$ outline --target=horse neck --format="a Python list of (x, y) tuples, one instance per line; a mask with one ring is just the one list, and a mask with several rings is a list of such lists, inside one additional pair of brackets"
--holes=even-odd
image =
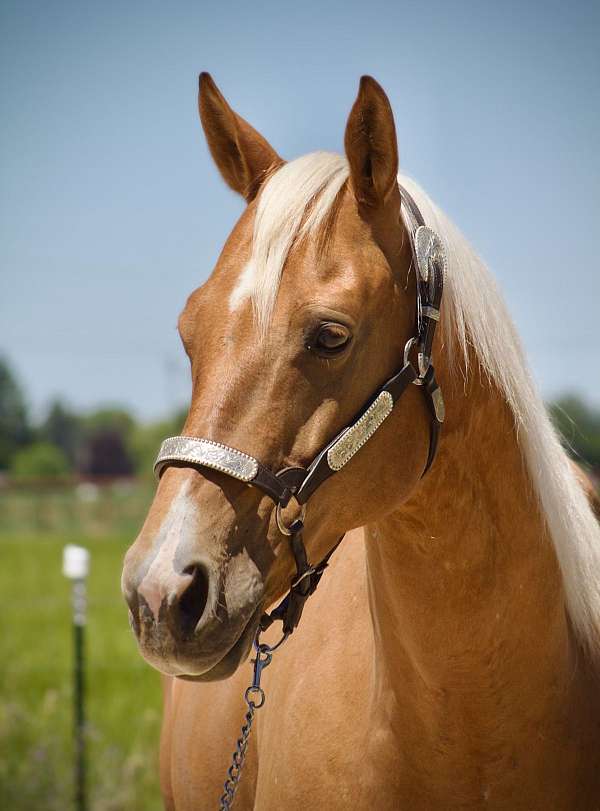
[(442, 695), (445, 687), (481, 693), (503, 685), (531, 705), (544, 700), (548, 690), (556, 689), (557, 674), (569, 672), (569, 634), (559, 567), (521, 455), (511, 412), (496, 389), (477, 373), (467, 385), (453, 388), (449, 380), (444, 384), (449, 418), (437, 460), (413, 497), (394, 513), (366, 528), (368, 578), (379, 675), (387, 687), (417, 702), (425, 691), (429, 707), (433, 696)]

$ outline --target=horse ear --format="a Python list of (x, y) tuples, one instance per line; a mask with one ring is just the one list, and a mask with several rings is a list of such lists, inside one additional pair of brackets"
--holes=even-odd
[(225, 182), (235, 191), (243, 195), (248, 203), (255, 197), (268, 172), (283, 161), (266, 140), (250, 125), (233, 111), (215, 84), (210, 74), (203, 72), (199, 78), (199, 91), (198, 102), (200, 117), (211, 154)]
[(348, 119), (344, 140), (346, 154), (350, 167), (351, 184), (357, 201), (372, 206), (383, 204), (397, 184), (398, 164), (398, 151), (395, 126), (392, 110), (387, 96), (379, 84), (371, 76), (361, 76), (359, 92)]

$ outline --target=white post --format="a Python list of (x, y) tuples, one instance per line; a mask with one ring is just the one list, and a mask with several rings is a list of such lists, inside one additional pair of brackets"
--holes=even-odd
[(86, 622), (87, 597), (86, 592), (86, 581), (89, 571), (89, 551), (83, 547), (68, 544), (63, 551), (63, 574), (72, 581), (72, 596), (74, 644), (73, 695), (74, 719), (75, 760), (74, 768), (76, 811), (86, 811), (85, 730), (85, 668), (84, 629)]

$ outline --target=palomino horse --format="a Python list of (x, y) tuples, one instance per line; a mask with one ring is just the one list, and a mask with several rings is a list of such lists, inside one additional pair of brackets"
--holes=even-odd
[[(401, 366), (404, 348), (414, 332), (417, 283), (411, 249), (412, 221), (399, 188), (410, 191), (427, 224), (441, 236), (448, 256), (444, 300), (432, 354), (447, 407), (437, 459), (424, 477), (432, 422), (423, 390), (410, 384), (371, 439), (311, 497), (303, 524), (308, 560), (318, 562), (347, 532), (292, 638), (278, 650), (262, 681), (267, 703), (257, 713), (235, 806), (241, 809), (570, 809), (600, 808), (600, 703), (596, 664), (600, 649), (600, 535), (590, 508), (547, 418), (496, 285), (466, 241), (414, 183), (398, 174), (398, 155), (393, 117), (387, 97), (374, 79), (364, 77), (345, 132), (345, 157), (319, 152), (285, 163), (259, 133), (231, 109), (209, 76), (201, 75), (199, 111), (211, 152), (224, 180), (248, 202), (207, 282), (190, 296), (178, 324), (190, 362), (194, 391), (183, 434), (215, 441), (253, 456), (271, 471), (309, 463)], [(126, 556), (122, 585), (143, 656), (165, 674), (165, 710), (161, 752), (161, 779), (167, 809), (216, 809), (245, 710), (243, 693), (253, 674), (246, 662), (262, 612), (287, 592), (295, 565), (289, 540), (278, 528), (273, 503), (260, 490), (211, 468), (184, 461), (166, 466), (142, 531)], [(273, 643), (279, 637), (274, 625), (264, 638)]]

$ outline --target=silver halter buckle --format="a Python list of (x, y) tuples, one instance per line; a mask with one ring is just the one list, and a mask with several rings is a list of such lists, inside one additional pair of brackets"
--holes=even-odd
[[(276, 506), (276, 522), (279, 530), (283, 535), (290, 536), (293, 534), (290, 528), (284, 521), (283, 516), (283, 507), (279, 501)], [(293, 520), (295, 521), (299, 520), (304, 523), (306, 512), (306, 504), (300, 505), (300, 514)], [(294, 496), (291, 497), (295, 500)]]
[[(422, 386), (423, 384), (423, 380), (431, 364), (431, 359), (419, 351), (417, 358), (418, 375), (413, 382), (415, 385)], [(409, 339), (404, 348), (404, 365), (410, 362), (409, 355), (414, 346), (418, 344), (418, 339), (416, 336)]]

